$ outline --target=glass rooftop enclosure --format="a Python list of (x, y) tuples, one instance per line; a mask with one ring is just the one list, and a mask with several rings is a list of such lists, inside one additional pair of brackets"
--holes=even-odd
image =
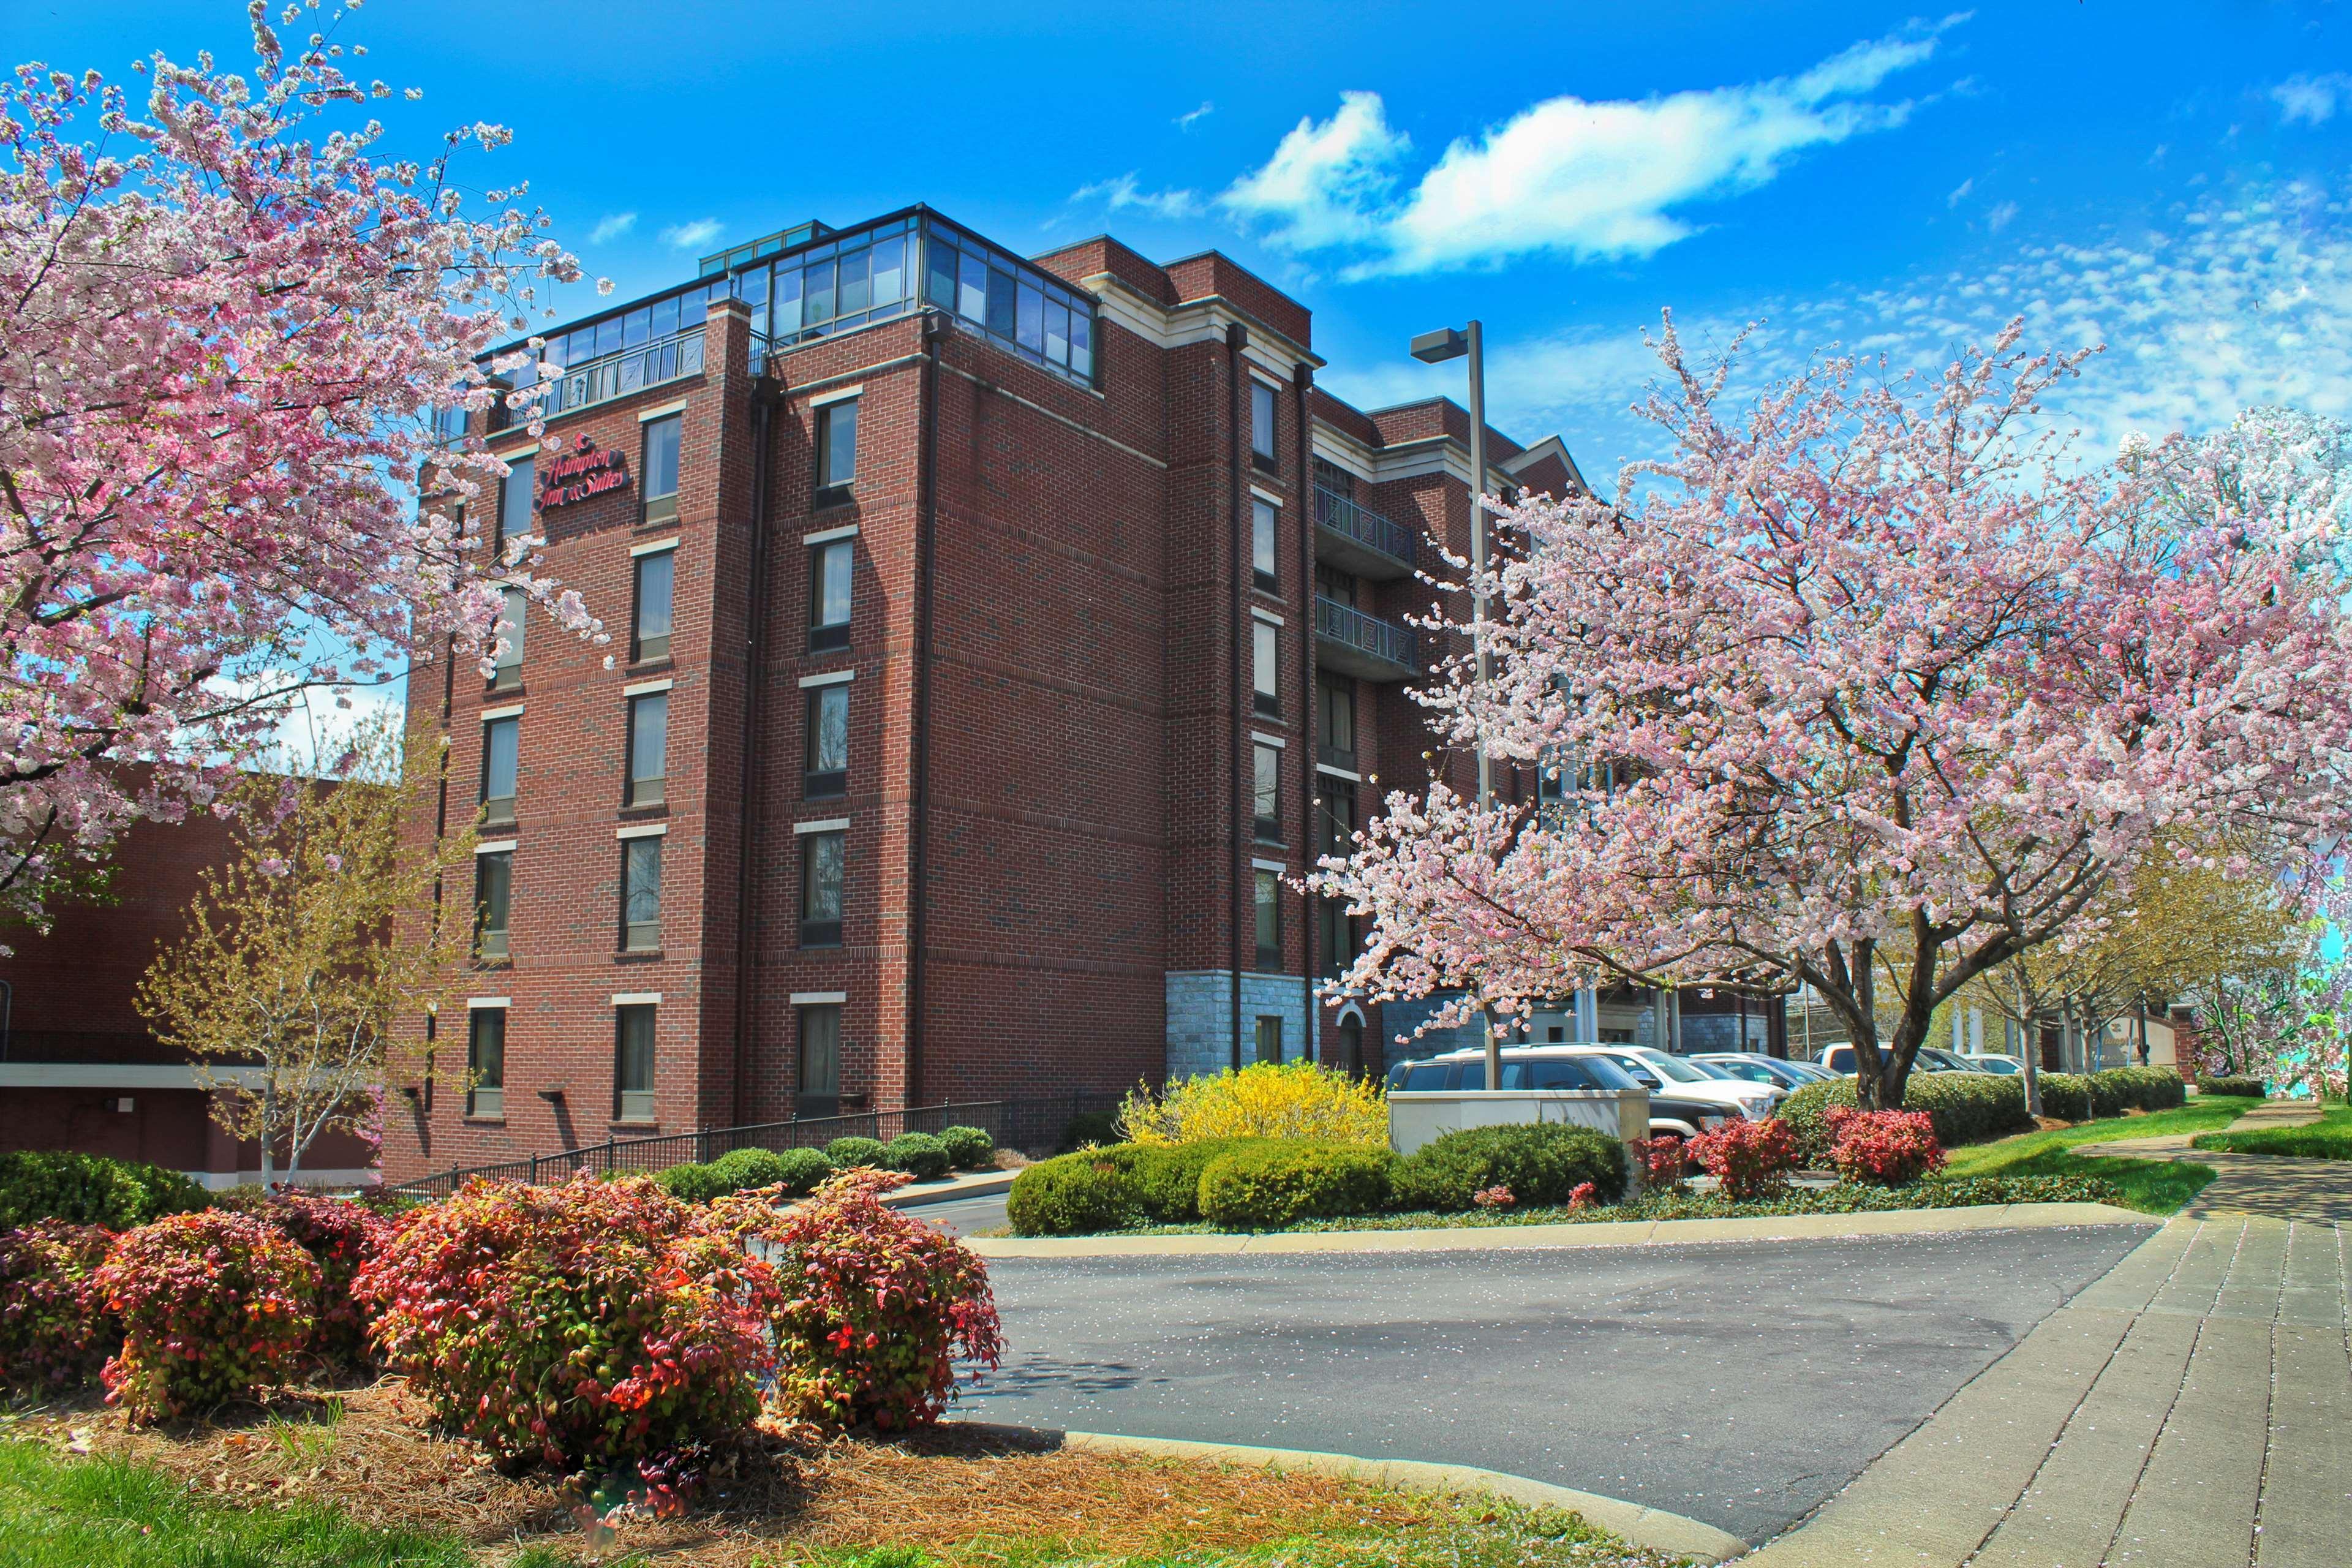
[[(1094, 298), (919, 205), (853, 229), (833, 230), (811, 222), (704, 258), (696, 282), (588, 319), (548, 337), (544, 358), (564, 368), (547, 395), (546, 414), (556, 415), (701, 372), (703, 309), (711, 299), (732, 296), (751, 307), (755, 367), (770, 352), (934, 307), (999, 347), (1083, 385), (1095, 384), (1097, 329)], [(493, 419), (508, 422), (514, 412), (501, 409)]]

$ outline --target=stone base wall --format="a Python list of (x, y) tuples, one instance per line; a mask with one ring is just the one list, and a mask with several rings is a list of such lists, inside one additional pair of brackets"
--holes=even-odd
[[(1234, 973), (1229, 971), (1169, 972), (1166, 976), (1166, 1071), (1171, 1079), (1220, 1073), (1234, 1066), (1233, 1027)], [(1246, 973), (1241, 976), (1241, 1061), (1244, 1065), (1255, 1059), (1257, 1019), (1266, 1016), (1282, 1019), (1282, 1058), (1294, 1061), (1309, 1056), (1310, 1014), (1307, 983), (1299, 976)]]

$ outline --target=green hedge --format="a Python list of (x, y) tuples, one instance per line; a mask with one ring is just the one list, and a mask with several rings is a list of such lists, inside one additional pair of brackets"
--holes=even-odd
[(887, 1145), (876, 1139), (860, 1136), (847, 1136), (831, 1141), (823, 1151), (835, 1167), (844, 1170), (860, 1166), (883, 1167), (886, 1163)]
[[(2026, 1108), (2021, 1077), (1975, 1073), (1929, 1073), (1919, 1070), (1908, 1079), (1902, 1109), (1927, 1112), (1938, 1142), (1948, 1147), (1988, 1141), (2034, 1128)], [(1852, 1076), (1808, 1085), (1791, 1094), (1777, 1113), (1790, 1125), (1808, 1160), (1818, 1160), (1826, 1156), (1831, 1140), (1823, 1115), (1832, 1105), (1855, 1106), (1856, 1081)]]
[(1202, 1217), (1223, 1227), (1261, 1229), (1284, 1226), (1304, 1218), (1373, 1213), (1386, 1206), (1397, 1158), (1390, 1150), (1329, 1142), (1265, 1140), (1222, 1153), (1208, 1163), (1200, 1177), (1199, 1204)]
[(883, 1158), (888, 1169), (905, 1173), (921, 1180), (929, 1180), (945, 1176), (950, 1168), (951, 1159), (947, 1144), (937, 1136), (918, 1131), (908, 1131), (899, 1135), (886, 1146)]
[(654, 1173), (654, 1181), (672, 1197), (685, 1203), (703, 1204), (738, 1190), (730, 1177), (711, 1163), (687, 1163), (663, 1169)]
[(208, 1208), (211, 1199), (205, 1188), (178, 1173), (151, 1164), (63, 1151), (21, 1151), (0, 1155), (0, 1231), (47, 1219), (127, 1231), (168, 1215)]
[(2090, 1076), (2092, 1108), (2095, 1118), (2105, 1119), (2121, 1115), (2127, 1110), (2156, 1111), (2179, 1108), (2186, 1102), (2186, 1083), (2174, 1069), (2150, 1067), (2126, 1067), (2104, 1070)]
[(2200, 1095), (2207, 1096), (2263, 1098), (2267, 1092), (2266, 1083), (2262, 1079), (2242, 1076), (2225, 1076), (2199, 1079), (2197, 1087)]
[(1398, 1208), (1462, 1212), (1474, 1206), (1474, 1194), (1499, 1185), (1508, 1187), (1517, 1207), (1564, 1205), (1580, 1184), (1592, 1183), (1599, 1201), (1612, 1204), (1622, 1195), (1626, 1179), (1623, 1148), (1619, 1142), (1593, 1129), (1557, 1124), (1482, 1126), (1446, 1133), (1402, 1161), (1391, 1185)]
[(992, 1136), (984, 1130), (966, 1125), (946, 1127), (939, 1135), (940, 1142), (947, 1147), (953, 1167), (965, 1170), (983, 1170), (992, 1168), (994, 1147)]
[(2092, 1084), (2089, 1076), (2051, 1071), (2038, 1073), (2037, 1079), (2043, 1115), (2063, 1121), (2078, 1121), (2089, 1120), (2092, 1115)]
[(1103, 1151), (1083, 1151), (1034, 1163), (1020, 1171), (1007, 1194), (1008, 1219), (1015, 1234), (1023, 1236), (1057, 1236), (1087, 1234), (1126, 1227), (1143, 1214), (1133, 1180)]

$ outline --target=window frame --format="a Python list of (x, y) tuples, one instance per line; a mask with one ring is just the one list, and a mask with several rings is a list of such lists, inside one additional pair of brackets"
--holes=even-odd
[[(637, 664), (667, 661), (671, 657), (675, 621), (675, 569), (677, 551), (674, 547), (649, 551), (632, 558), (631, 663)], [(665, 625), (671, 628), (649, 637), (644, 630), (646, 607), (646, 574), (657, 563), (667, 576), (663, 607)]]
[[(675, 522), (679, 519), (679, 484), (683, 460), (682, 439), (683, 410), (643, 421), (640, 426), (641, 437), (639, 468), (645, 478), (641, 497), (641, 521), (648, 526)], [(660, 493), (654, 492), (655, 466), (652, 460), (656, 433), (666, 430), (677, 432), (670, 458), (669, 490)]]
[[(1357, 683), (1350, 678), (1318, 669), (1317, 684), (1316, 741), (1319, 763), (1355, 773), (1359, 721)], [(1346, 746), (1335, 744), (1333, 717), (1344, 713), (1348, 731)]]
[[(509, 963), (511, 953), (513, 849), (483, 851), (476, 854), (474, 958), (478, 964)], [(489, 924), (492, 900), (488, 896), (485, 875), (491, 862), (498, 862), (497, 878), (499, 893), (499, 924), (494, 928)]]
[[(1255, 1022), (1253, 1050), (1255, 1062), (1279, 1064), (1283, 1061), (1283, 1020), (1280, 1015), (1256, 1015)], [(1274, 1053), (1269, 1057), (1266, 1049), (1270, 1039)]]
[(1281, 781), (1283, 773), (1283, 749), (1261, 741), (1253, 741), (1253, 831), (1256, 843), (1277, 845), (1282, 843)]
[[(621, 856), (619, 918), (620, 952), (630, 953), (656, 952), (662, 951), (661, 928), (661, 893), (665, 840), (662, 835), (643, 835), (620, 840)], [(653, 917), (649, 921), (631, 919), (631, 899), (635, 888), (633, 872), (641, 847), (651, 845)], [(650, 927), (650, 942), (636, 941), (637, 927)]]
[[(802, 1004), (795, 1007), (794, 1096), (798, 1113), (800, 1101), (812, 1098), (829, 1101), (837, 1109), (841, 1092), (844, 1004), (836, 1002)], [(811, 1037), (809, 1026), (812, 1016), (821, 1015), (829, 1016), (831, 1026), (829, 1087), (812, 1087), (809, 1079)]]
[(500, 624), (509, 628), (499, 636), (510, 645), (494, 656), (493, 670), (486, 679), (486, 691), (509, 692), (521, 689), (529, 595), (526, 590), (511, 585), (501, 588)]
[(524, 535), (530, 533), (530, 524), (536, 515), (536, 451), (520, 457), (506, 459), (509, 471), (499, 479), (491, 531), (491, 564), (494, 571), (503, 566), (506, 544), (509, 537), (508, 511), (509, 495), (519, 484), (522, 493), (530, 497), (530, 504), (523, 509)]
[[(478, 807), (482, 826), (496, 827), (515, 826), (520, 768), (520, 714), (509, 713), (481, 721), (482, 739), (482, 759), (480, 767)], [(509, 726), (514, 738), (512, 771), (517, 775), (510, 783), (511, 794), (495, 797), (489, 794), (492, 770), (493, 732), (501, 726)], [(504, 806), (503, 816), (494, 810), (501, 802)]]
[[(667, 755), (668, 690), (639, 693), (626, 697), (624, 809), (646, 808), (667, 805)], [(650, 703), (660, 704), (662, 739), (659, 773), (640, 774), (640, 712)]]
[[(656, 1120), (655, 1101), (657, 1054), (657, 1004), (639, 1002), (614, 1005), (614, 1036), (613, 1121), (625, 1123), (652, 1123)], [(629, 1024), (638, 1018), (644, 1019), (644, 1037), (642, 1041), (643, 1088), (626, 1088), (625, 1076), (629, 1065)]]
[(1281, 873), (1264, 868), (1254, 868), (1253, 885), (1255, 956), (1254, 973), (1283, 973), (1283, 922), (1281, 902)]
[[(843, 930), (846, 899), (846, 829), (835, 828), (798, 835), (800, 858), (799, 944), (803, 949), (843, 946)], [(830, 840), (836, 870), (831, 918), (811, 918), (820, 845)]]
[[(1258, 471), (1272, 473), (1279, 470), (1278, 447), (1279, 439), (1278, 389), (1253, 376), (1248, 381), (1250, 391), (1249, 429), (1252, 466)], [(1261, 425), (1260, 413), (1262, 407), (1265, 416)], [(1261, 435), (1265, 444), (1260, 446)]]
[[(808, 546), (810, 576), (808, 649), (813, 653), (847, 648), (850, 641), (850, 631), (855, 611), (855, 536), (826, 541)], [(847, 580), (842, 619), (829, 623), (819, 619), (824, 612), (825, 573), (832, 551), (839, 550), (848, 563)]]
[(1280, 591), (1279, 557), (1279, 535), (1281, 507), (1265, 497), (1253, 494), (1252, 542), (1252, 584), (1261, 591), (1278, 595)]
[[(503, 1073), (506, 1047), (506, 1007), (477, 1007), (468, 1009), (467, 1085), (465, 1114), (468, 1119), (503, 1120)], [(484, 1024), (488, 1016), (497, 1019), (494, 1033), (495, 1082), (483, 1082)]]
[(1281, 628), (1269, 621), (1252, 616), (1251, 672), (1254, 712), (1262, 717), (1279, 718), (1282, 712), (1280, 690)]
[[(847, 794), (849, 703), (850, 683), (843, 681), (807, 688), (804, 708), (803, 799), (835, 798)], [(818, 769), (817, 747), (822, 732), (822, 717), (824, 707), (837, 697), (841, 709), (842, 764), (836, 769)]]
[[(838, 505), (854, 496), (856, 479), (860, 396), (847, 396), (820, 405), (814, 411), (813, 439), (814, 491), (816, 506)], [(835, 471), (835, 428), (845, 410), (848, 422), (848, 473), (841, 474)]]

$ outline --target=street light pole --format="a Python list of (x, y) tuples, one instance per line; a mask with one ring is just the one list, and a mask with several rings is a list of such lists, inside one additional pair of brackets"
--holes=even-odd
[[(1416, 336), (1410, 344), (1412, 356), (1427, 363), (1441, 363), (1458, 357), (1467, 357), (1470, 479), (1469, 484), (1471, 563), (1474, 574), (1472, 629), (1477, 681), (1484, 689), (1489, 674), (1485, 625), (1487, 603), (1482, 582), (1486, 565), (1486, 526), (1483, 499), (1486, 479), (1482, 322), (1473, 318), (1464, 329), (1445, 328)], [(1480, 1010), (1487, 1089), (1499, 1090), (1501, 1072), (1499, 1045), (1490, 1007)], [(1482, 816), (1490, 805), (1492, 794), (1492, 761), (1482, 742), (1475, 750), (1477, 805)]]

